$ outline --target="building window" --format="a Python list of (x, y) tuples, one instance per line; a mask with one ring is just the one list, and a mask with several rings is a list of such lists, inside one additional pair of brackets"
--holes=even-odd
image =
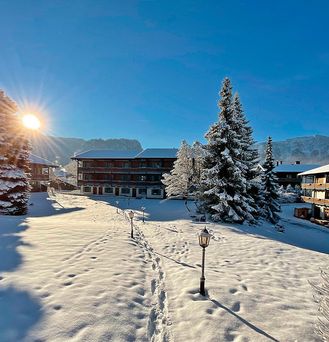
[(146, 192), (146, 188), (139, 188), (138, 190), (138, 194), (142, 196), (146, 196), (147, 190)]
[(110, 180), (112, 175), (110, 174), (103, 174), (101, 177), (102, 180)]
[(122, 181), (129, 181), (130, 179), (130, 175), (121, 175), (120, 178)]
[(149, 181), (160, 181), (161, 175), (149, 175), (148, 178)]
[(129, 168), (130, 167), (130, 163), (128, 162), (123, 162), (122, 167), (125, 168)]
[(137, 181), (146, 181), (147, 178), (146, 175), (139, 175), (135, 178), (137, 178)]
[(84, 179), (85, 180), (92, 180), (92, 175), (90, 174), (85, 174), (83, 175)]
[(151, 168), (160, 168), (161, 166), (161, 162), (159, 161), (154, 161), (156, 162), (151, 162), (150, 165)]
[(161, 194), (161, 189), (152, 189), (151, 191), (151, 195), (158, 196), (162, 195)]
[(83, 175), (84, 174), (80, 173), (78, 175), (78, 180), (82, 180), (83, 179)]
[(147, 167), (147, 163), (145, 162), (141, 162), (140, 164), (140, 168), (146, 168)]
[(92, 167), (92, 162), (90, 161), (83, 161), (83, 167)]
[(114, 189), (110, 187), (105, 187), (104, 189), (104, 193), (111, 194), (113, 194), (114, 190), (113, 192)]
[(113, 163), (111, 162), (105, 162), (105, 167), (109, 168), (113, 168)]
[(129, 194), (130, 194), (130, 188), (121, 188), (121, 194), (126, 194), (124, 195)]
[(49, 174), (49, 170), (48, 167), (43, 167), (42, 170), (42, 174), (44, 175), (48, 175)]
[(91, 191), (91, 187), (87, 186), (85, 187), (83, 187), (83, 192), (85, 192), (90, 193)]

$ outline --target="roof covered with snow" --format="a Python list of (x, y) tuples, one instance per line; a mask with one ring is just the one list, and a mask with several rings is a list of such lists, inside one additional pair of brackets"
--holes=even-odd
[(72, 157), (71, 159), (121, 159), (152, 158), (176, 158), (177, 152), (178, 150), (173, 148), (169, 149), (170, 148), (149, 148), (151, 149), (146, 149), (140, 152), (138, 151), (124, 151), (102, 150), (90, 150), (85, 152), (79, 153)]
[(52, 167), (58, 167), (58, 166), (48, 160), (41, 157), (37, 156), (33, 154), (30, 154), (29, 161), (30, 159), (30, 163), (44, 165)]
[(178, 149), (174, 148), (148, 148), (139, 153), (135, 158), (176, 158), (177, 156)]
[(304, 172), (300, 173), (300, 175), (309, 175), (323, 173), (329, 173), (329, 164), (327, 165), (326, 165), (308, 170)]
[(277, 166), (274, 169), (275, 172), (292, 172), (299, 173), (313, 169), (319, 167), (319, 165), (317, 164), (281, 164)]

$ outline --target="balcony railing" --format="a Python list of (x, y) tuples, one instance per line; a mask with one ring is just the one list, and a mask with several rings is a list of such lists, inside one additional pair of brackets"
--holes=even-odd
[(30, 178), (32, 182), (33, 181), (49, 181), (49, 175), (37, 174), (32, 174)]
[(302, 196), (302, 198), (304, 201), (304, 202), (320, 205), (324, 205), (329, 206), (329, 199), (322, 199), (311, 197), (306, 196)]
[(319, 190), (324, 190), (329, 189), (329, 183), (302, 183), (301, 186), (302, 189)]
[(99, 173), (128, 174), (146, 174), (150, 173), (155, 174), (159, 174), (165, 172), (169, 172), (172, 168), (165, 167), (159, 168), (150, 168), (152, 167), (144, 168), (115, 168), (95, 167), (79, 167), (78, 170), (79, 173)]
[(91, 179), (89, 180), (78, 180), (79, 184), (80, 185), (93, 183), (97, 184), (96, 183), (108, 184), (114, 186), (125, 184), (125, 185), (129, 184), (130, 185), (137, 185), (141, 186), (146, 185), (156, 185), (161, 184), (162, 186), (162, 182), (160, 181), (142, 181), (126, 180), (128, 181), (120, 180), (109, 180), (95, 179)]

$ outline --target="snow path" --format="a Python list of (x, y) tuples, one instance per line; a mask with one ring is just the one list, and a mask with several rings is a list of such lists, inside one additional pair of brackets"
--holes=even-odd
[[(52, 216), (29, 217), (26, 221), (27, 229), (21, 235), (25, 245), (17, 247), (17, 252), (24, 255), (24, 261), (14, 270), (2, 273), (1, 288), (4, 292), (2, 307), (3, 313), (12, 310), (10, 300), (17, 295), (5, 296), (9, 289), (19, 292), (23, 290), (30, 297), (23, 306), (15, 308), (13, 313), (6, 318), (2, 316), (0, 320), (0, 341), (121, 341), (156, 341), (161, 327), (157, 321), (158, 316), (164, 319), (164, 306), (157, 311), (151, 291), (151, 276), (155, 261), (147, 253), (150, 249), (146, 243), (137, 242), (129, 238), (130, 228), (124, 217), (115, 213), (115, 209), (103, 203), (98, 203), (83, 197), (69, 197), (57, 195), (58, 205)], [(36, 307), (33, 311), (34, 319), (29, 320), (31, 304)], [(76, 211), (77, 207), (84, 208)]]
[[(303, 342), (319, 341), (313, 330), (317, 311), (309, 281), (317, 282), (320, 278), (319, 269), (328, 266), (329, 232), (322, 229), (316, 229), (308, 222), (291, 217), (293, 206), (284, 208), (283, 216), (286, 232), (282, 235), (266, 225), (255, 227), (232, 225), (206, 224), (214, 234), (206, 253), (206, 279), (207, 297), (200, 296), (198, 290), (201, 267), (201, 249), (198, 244), (197, 234), (205, 225), (192, 222), (182, 201), (130, 200), (120, 199), (120, 213), (113, 205), (117, 198), (57, 194), (47, 199), (47, 194), (33, 194), (29, 215), (25, 217), (0, 217), (0, 342), (35, 341), (156, 341), (216, 341), (255, 342), (261, 341)], [(125, 213), (131, 209), (135, 211), (134, 239), (130, 239), (130, 224)], [(141, 206), (146, 207), (146, 223), (141, 222)]]

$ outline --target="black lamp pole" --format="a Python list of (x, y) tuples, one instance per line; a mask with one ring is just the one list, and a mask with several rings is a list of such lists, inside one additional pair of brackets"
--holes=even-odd
[(132, 211), (130, 211), (128, 215), (130, 219), (131, 227), (131, 238), (135, 237), (133, 235), (133, 222), (134, 212)]
[(130, 221), (131, 219), (131, 238), (135, 237), (133, 235), (133, 218), (131, 217)]
[(205, 278), (204, 274), (205, 262), (205, 247), (202, 247), (202, 272), (200, 280), (200, 294), (204, 296), (205, 296)]
[(144, 215), (145, 207), (140, 208), (142, 209), (142, 222), (145, 223), (145, 219)]
[(204, 273), (205, 265), (205, 251), (206, 247), (208, 247), (210, 240), (210, 239), (211, 236), (206, 228), (206, 227), (200, 232), (199, 237), (199, 244), (202, 248), (202, 271), (200, 281), (200, 294), (204, 296), (206, 295), (205, 288), (205, 277)]

